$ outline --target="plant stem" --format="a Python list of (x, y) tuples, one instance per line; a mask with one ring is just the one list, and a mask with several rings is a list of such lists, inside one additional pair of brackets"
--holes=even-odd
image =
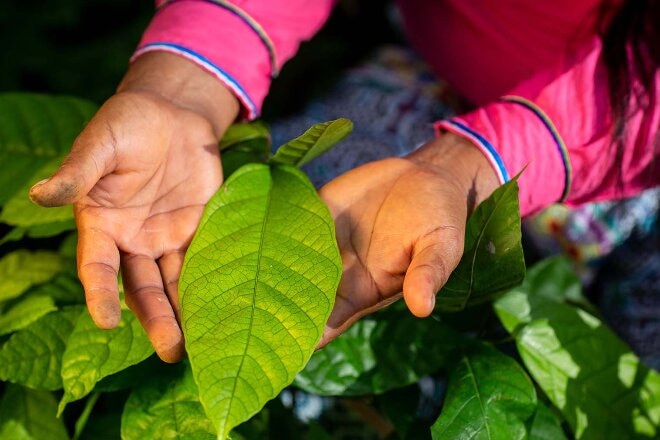
[(90, 396), (87, 400), (84, 408), (80, 416), (75, 424), (75, 431), (72, 440), (78, 440), (83, 431), (86, 424), (95, 404), (100, 396), (100, 392), (96, 392)]

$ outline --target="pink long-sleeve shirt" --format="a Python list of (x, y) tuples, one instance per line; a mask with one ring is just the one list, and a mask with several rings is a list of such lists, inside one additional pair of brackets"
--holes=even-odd
[[(623, 154), (618, 158), (611, 148), (611, 125), (606, 72), (601, 59), (601, 43), (597, 33), (598, 10), (604, 0), (543, 0), (530, 2), (515, 0), (398, 0), (412, 43), (437, 73), (478, 106), (476, 110), (436, 124), (439, 131), (451, 131), (467, 138), (485, 154), (502, 183), (525, 169), (519, 178), (521, 209), (524, 216), (558, 201), (574, 204), (633, 195), (645, 188), (660, 184), (660, 169), (654, 158), (654, 144), (659, 142), (660, 108), (657, 99), (660, 89), (660, 73), (656, 71), (653, 89), (646, 106), (635, 113), (628, 122)], [(257, 117), (271, 81), (284, 62), (294, 55), (300, 43), (309, 38), (322, 26), (332, 10), (334, 0), (176, 0), (158, 2), (158, 11), (144, 34), (135, 57), (149, 51), (160, 50), (176, 53), (198, 64), (225, 84), (241, 102), (248, 119)]]

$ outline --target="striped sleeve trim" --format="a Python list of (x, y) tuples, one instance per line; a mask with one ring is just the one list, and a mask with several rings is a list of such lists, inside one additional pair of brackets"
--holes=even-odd
[(534, 113), (539, 118), (551, 135), (554, 141), (563, 163), (565, 174), (564, 189), (560, 201), (561, 202), (565, 201), (570, 192), (572, 183), (572, 167), (567, 148), (561, 136), (553, 123), (541, 108), (531, 101), (519, 96), (508, 95), (500, 98), (501, 102), (509, 102), (521, 105)]
[(473, 130), (464, 122), (457, 118), (442, 121), (438, 124), (444, 129), (467, 138), (484, 154), (496, 173), (500, 184), (504, 184), (511, 179), (502, 159), (499, 154), (486, 138), (477, 132)]
[[(274, 44), (265, 30), (259, 23), (244, 10), (228, 1), (224, 0), (200, 0), (210, 3), (212, 3), (229, 11), (238, 17), (256, 33), (266, 48), (269, 55), (271, 70), (271, 77), (274, 78), (278, 76), (279, 72), (279, 65), (277, 55)], [(164, 7), (171, 3), (178, 2), (184, 0), (166, 0), (161, 2), (158, 6), (160, 8)]]
[(132, 60), (147, 52), (152, 51), (164, 51), (171, 52), (190, 60), (203, 68), (227, 86), (236, 96), (247, 110), (247, 119), (251, 120), (256, 118), (259, 114), (258, 108), (241, 85), (230, 75), (218, 66), (203, 56), (183, 46), (177, 44), (164, 42), (157, 42), (148, 44), (139, 48), (132, 57)]

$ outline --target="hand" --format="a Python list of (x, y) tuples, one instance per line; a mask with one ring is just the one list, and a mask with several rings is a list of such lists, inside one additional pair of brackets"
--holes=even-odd
[[(105, 103), (75, 141), (71, 152), (59, 170), (47, 181), (35, 185), (30, 192), (31, 199), (44, 206), (56, 206), (73, 203), (78, 233), (78, 275), (84, 287), (87, 305), (92, 318), (99, 327), (109, 329), (118, 325), (121, 316), (117, 278), (121, 267), (126, 303), (139, 318), (158, 354), (164, 361), (175, 362), (183, 356), (183, 336), (179, 326), (177, 285), (185, 252), (198, 225), (204, 206), (223, 181), (217, 139), (238, 113), (238, 105), (229, 92), (225, 92), (227, 114), (216, 117), (208, 112), (196, 95), (201, 89), (188, 90), (181, 83), (173, 90), (157, 87), (161, 78), (173, 86), (167, 72), (185, 77), (194, 85), (208, 80), (217, 81), (195, 66), (183, 59), (163, 53), (145, 55), (145, 60), (138, 59), (118, 92)], [(191, 79), (185, 75), (186, 71), (203, 76)]]
[(462, 256), (466, 221), (471, 210), (498, 186), (496, 175), (481, 152), (464, 139), (452, 134), (447, 134), (426, 145), (406, 158), (386, 159), (359, 167), (335, 179), (321, 189), (321, 197), (328, 205), (335, 220), (338, 244), (342, 255), (343, 273), (334, 307), (319, 346), (323, 347), (361, 317), (393, 302), (402, 296), (411, 312), (417, 317), (426, 317), (432, 313), (435, 303), (435, 295), (445, 283)]

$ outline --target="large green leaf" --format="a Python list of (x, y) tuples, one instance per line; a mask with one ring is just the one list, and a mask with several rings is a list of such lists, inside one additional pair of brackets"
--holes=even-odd
[[(47, 391), (32, 390), (16, 385), (8, 384), (3, 399), (0, 405), (0, 426), (10, 421), (15, 421), (24, 427), (31, 439), (66, 440), (70, 439), (62, 420), (56, 417), (57, 404), (52, 394)], [(14, 437), (0, 437), (9, 440), (14, 440)]]
[[(560, 409), (578, 439), (627, 438), (656, 438), (660, 433), (660, 375), (642, 364), (626, 344), (622, 341), (596, 317), (583, 310), (569, 304), (561, 303), (545, 294), (538, 294), (532, 285), (529, 292), (518, 289), (499, 299), (495, 304), (495, 309), (503, 324), (515, 337), (519, 353), (530, 373), (552, 402)], [(553, 283), (546, 278), (545, 283)]]
[(33, 285), (46, 282), (64, 269), (65, 265), (65, 261), (61, 256), (54, 252), (42, 251), (31, 252), (26, 250), (19, 250), (6, 255), (0, 259), (0, 302), (14, 298), (20, 295)]
[(313, 159), (319, 156), (334, 146), (350, 134), (353, 128), (353, 123), (345, 117), (332, 121), (316, 124), (310, 128), (300, 136), (286, 143), (279, 147), (272, 159), (276, 163), (286, 164), (299, 167), (304, 165)]
[(432, 427), (432, 439), (498, 439), (507, 440), (524, 439), (527, 435), (525, 421), (533, 415), (537, 405), (535, 389), (530, 379), (518, 363), (491, 346), (483, 343), (477, 343), (467, 349), (449, 376), (449, 385), (442, 412)]
[(355, 323), (352, 327), (321, 350), (315, 352), (303, 371), (296, 378), (295, 385), (313, 394), (330, 395), (353, 395), (378, 394), (416, 382), (425, 375), (433, 373), (445, 367), (452, 362), (455, 351), (464, 341), (463, 337), (444, 324), (433, 319), (420, 319), (413, 316), (406, 310), (394, 311), (386, 310), (377, 315), (377, 319), (364, 319)]
[(518, 284), (523, 280), (525, 273), (524, 259), (521, 241), (520, 217), (517, 181), (513, 179), (498, 189), (477, 207), (467, 223), (465, 239), (464, 254), (458, 266), (451, 275), (448, 281), (439, 293), (436, 300), (437, 308), (442, 311), (458, 311), (468, 306), (486, 302), (498, 294)]
[(14, 332), (23, 328), (36, 321), (43, 316), (57, 309), (53, 300), (50, 296), (40, 295), (28, 295), (20, 301), (0, 314), (0, 336)]
[(291, 382), (307, 362), (319, 340), (332, 307), (341, 272), (341, 260), (337, 249), (332, 218), (305, 175), (292, 166), (246, 165), (233, 174), (208, 204), (198, 230), (187, 253), (180, 281), (182, 324), (191, 365), (205, 411), (216, 427), (220, 437), (224, 439), (232, 428), (250, 417)]
[(213, 425), (206, 415), (200, 402), (198, 392), (189, 366), (187, 364), (169, 368), (175, 368), (179, 371), (175, 377), (165, 377), (154, 380), (148, 380), (132, 392), (124, 408), (121, 426), (122, 439), (127, 440), (156, 439), (214, 439), (216, 436)]
[(68, 339), (78, 318), (83, 310), (83, 306), (71, 306), (49, 313), (27, 327), (13, 334), (0, 351), (0, 379), (20, 384), (37, 389), (54, 390), (62, 388), (62, 380), (60, 374), (63, 353)]
[(117, 327), (111, 330), (102, 330), (95, 325), (88, 313), (83, 313), (79, 318), (68, 340), (62, 359), (61, 374), (65, 393), (60, 403), (60, 412), (68, 403), (86, 396), (101, 379), (142, 361), (153, 353), (153, 348), (138, 320), (132, 312), (123, 309), (121, 320)]
[[(72, 142), (96, 110), (96, 105), (76, 98), (23, 93), (0, 93), (0, 206), (4, 205), (8, 200), (20, 191), (23, 200), (27, 200), (27, 193), (23, 190), (31, 183), (36, 182), (40, 170), (49, 165), (60, 162), (71, 147)], [(46, 211), (42, 208), (33, 207), (30, 212), (41, 215)]]

